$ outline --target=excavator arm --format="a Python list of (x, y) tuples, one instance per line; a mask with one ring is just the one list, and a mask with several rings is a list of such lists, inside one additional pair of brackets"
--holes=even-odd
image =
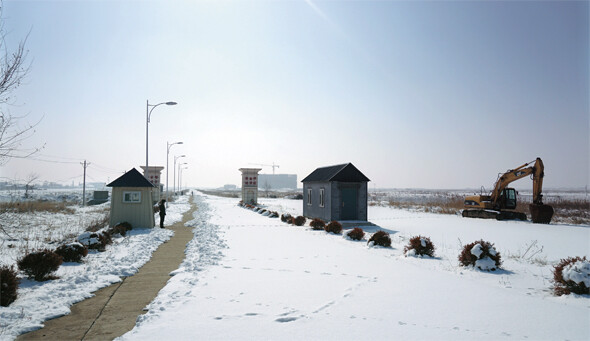
[[(544, 173), (544, 166), (541, 159), (537, 158), (536, 160), (522, 165), (501, 175), (495, 184), (494, 189), (491, 194), (491, 201), (495, 204), (500, 198), (503, 191), (509, 184), (526, 176), (533, 175), (533, 203), (542, 205), (542, 185)], [(533, 163), (534, 161), (534, 166), (526, 167)]]
[(542, 189), (544, 174), (544, 166), (542, 160), (539, 158), (537, 158), (534, 166), (533, 167), (533, 203), (537, 205), (543, 205), (542, 198), (543, 197), (542, 193)]

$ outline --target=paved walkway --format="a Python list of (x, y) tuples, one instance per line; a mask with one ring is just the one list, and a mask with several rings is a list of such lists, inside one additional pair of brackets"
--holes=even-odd
[(191, 219), (196, 206), (191, 203), (191, 209), (183, 215), (182, 221), (168, 227), (176, 232), (169, 241), (162, 244), (153, 254), (151, 259), (134, 275), (126, 278), (120, 282), (94, 292), (95, 296), (72, 306), (70, 314), (45, 322), (45, 328), (21, 335), (16, 340), (111, 340), (124, 334), (134, 327), (138, 316), (145, 313), (144, 308), (155, 298), (157, 294), (166, 284), (172, 271), (178, 268), (185, 257), (185, 252), (186, 245), (193, 237), (192, 229), (183, 225)]

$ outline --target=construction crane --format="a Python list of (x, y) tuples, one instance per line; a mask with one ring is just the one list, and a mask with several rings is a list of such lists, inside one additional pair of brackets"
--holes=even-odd
[(275, 172), (275, 168), (279, 168), (279, 165), (275, 165), (273, 161), (273, 164), (271, 165), (266, 164), (262, 164), (250, 163), (250, 165), (256, 165), (261, 166), (272, 167), (273, 173), (274, 176)]

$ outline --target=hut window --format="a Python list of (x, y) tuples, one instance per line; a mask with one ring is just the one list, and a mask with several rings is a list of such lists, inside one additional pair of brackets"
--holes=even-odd
[(123, 192), (123, 202), (126, 203), (137, 203), (141, 202), (141, 192), (139, 191), (133, 192)]
[(324, 188), (321, 188), (319, 192), (319, 205), (320, 207), (324, 207)]
[(312, 189), (308, 189), (307, 192), (307, 205), (312, 205)]

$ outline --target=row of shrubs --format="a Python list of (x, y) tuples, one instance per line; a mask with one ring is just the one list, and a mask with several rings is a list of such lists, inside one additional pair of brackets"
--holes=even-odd
[[(58, 270), (59, 266), (64, 262), (74, 262), (81, 263), (88, 254), (89, 249), (99, 250), (100, 252), (105, 251), (106, 246), (112, 243), (112, 237), (116, 235), (126, 236), (127, 231), (132, 229), (131, 223), (123, 222), (100, 233), (90, 232), (86, 232), (77, 237), (77, 241), (61, 245), (54, 250), (44, 249), (31, 252), (17, 260), (17, 268), (28, 278), (37, 281), (45, 281), (58, 278), (53, 273)], [(18, 277), (18, 273), (13, 266), (2, 266), (0, 269), (0, 306), (7, 306), (16, 300), (19, 282)]]
[[(590, 264), (585, 257), (572, 257), (562, 260), (554, 268), (554, 293), (559, 296), (572, 293), (581, 294), (590, 294), (590, 272)], [(501, 268), (502, 262), (500, 253), (495, 249), (494, 244), (483, 240), (479, 240), (464, 246), (458, 257), (460, 264), (466, 267), (470, 266), (485, 271), (494, 271)], [(419, 236), (411, 237), (403, 252), (407, 256), (434, 257), (435, 247), (429, 237)], [(315, 218), (308, 225), (314, 230), (323, 230), (329, 233), (341, 234), (343, 229), (341, 224), (337, 221), (332, 221), (327, 224), (321, 218)], [(374, 233), (367, 242), (370, 245), (391, 247), (391, 236), (385, 231), (381, 230)], [(306, 222), (306, 218), (302, 216), (294, 217), (286, 213), (280, 216), (282, 222), (302, 227)], [(362, 240), (366, 234), (361, 227), (356, 227), (346, 233), (347, 237), (353, 240)], [(241, 205), (259, 212), (264, 210), (248, 204)], [(571, 275), (572, 273), (581, 275)]]
[(267, 210), (263, 208), (258, 207), (254, 205), (242, 203), (244, 202), (240, 201), (238, 205), (245, 208), (252, 210), (264, 216), (267, 216), (271, 218), (275, 218), (279, 217), (279, 216), (278, 212), (274, 211)]

